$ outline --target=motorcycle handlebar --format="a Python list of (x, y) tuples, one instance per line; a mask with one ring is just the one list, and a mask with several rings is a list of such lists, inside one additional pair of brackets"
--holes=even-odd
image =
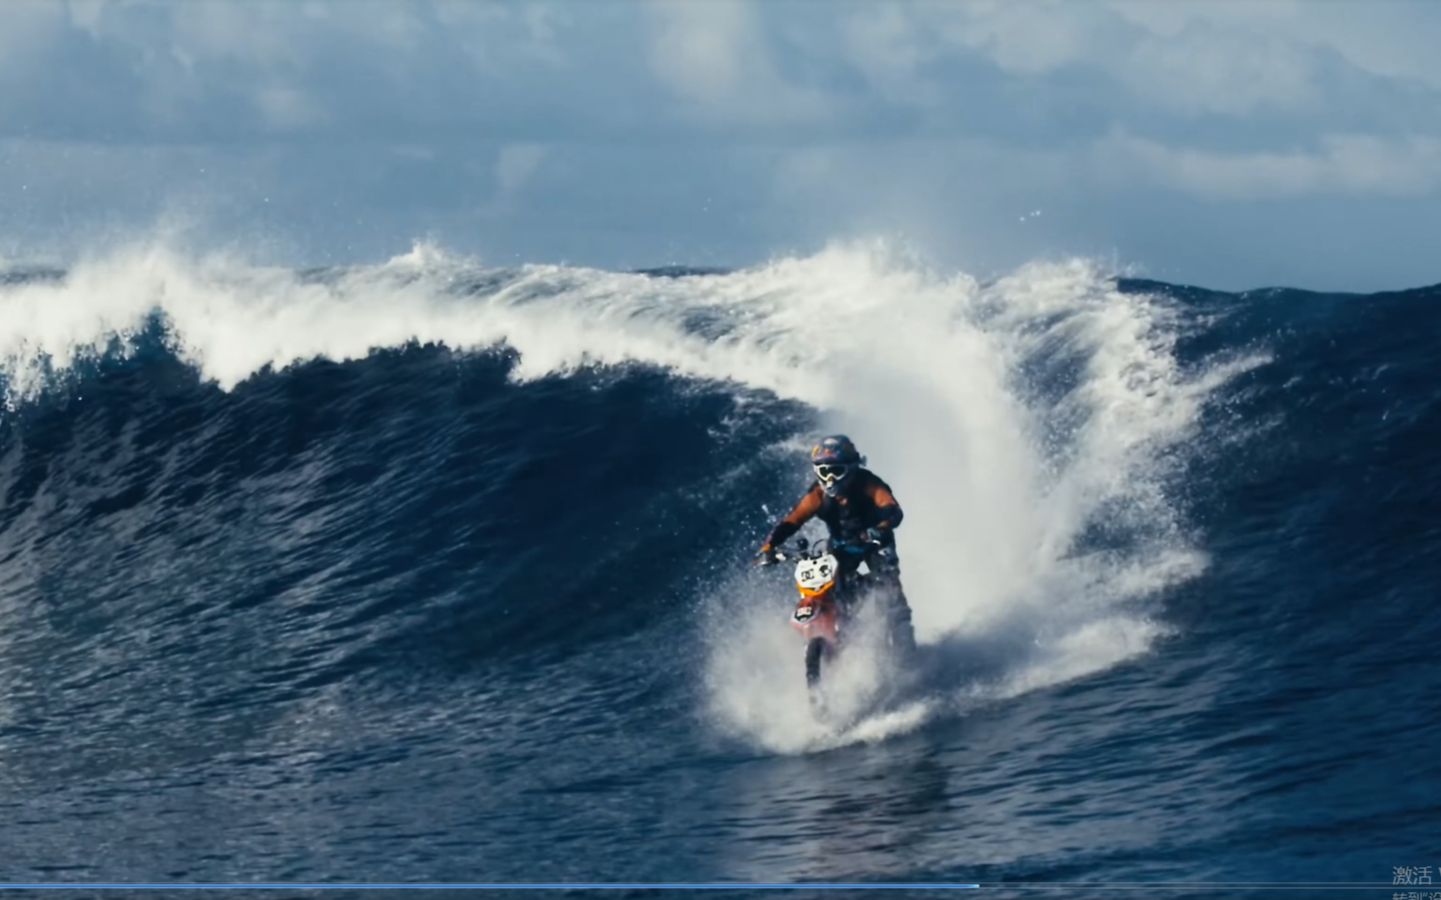
[[(873, 548), (880, 548), (885, 546), (880, 540), (862, 540), (860, 541), (836, 541), (827, 543), (826, 548), (829, 552), (868, 552)], [(801, 558), (802, 549), (791, 552), (787, 552), (783, 550), (776, 550), (768, 557), (761, 557), (757, 565), (762, 567)], [(816, 545), (811, 545), (811, 549), (818, 549)]]

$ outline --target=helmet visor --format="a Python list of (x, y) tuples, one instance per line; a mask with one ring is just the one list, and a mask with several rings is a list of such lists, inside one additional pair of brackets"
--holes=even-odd
[(834, 464), (822, 463), (814, 466), (815, 473), (822, 484), (831, 485), (845, 478), (851, 468), (848, 464)]

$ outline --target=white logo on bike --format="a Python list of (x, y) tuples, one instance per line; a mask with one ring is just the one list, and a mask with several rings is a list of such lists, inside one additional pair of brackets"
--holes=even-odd
[(802, 587), (808, 590), (817, 591), (833, 581), (838, 570), (838, 564), (836, 559), (833, 555), (827, 554), (818, 558), (802, 560), (797, 566), (795, 573), (796, 582)]

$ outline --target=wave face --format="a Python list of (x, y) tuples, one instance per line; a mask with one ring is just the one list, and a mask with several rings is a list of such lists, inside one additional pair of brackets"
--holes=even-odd
[[(849, 245), (748, 270), (618, 273), (550, 266), (493, 269), (425, 247), (376, 267), (293, 271), (137, 249), (60, 271), (11, 269), (0, 280), (0, 729), (14, 877), (77, 880), (832, 880), (1382, 880), (1393, 865), (1428, 864), (1421, 841), (1441, 824), (1435, 755), (1437, 527), (1437, 289), (1364, 297), (1271, 291), (1232, 295), (1110, 277), (1087, 262), (1030, 266), (991, 282), (937, 272), (879, 245)], [(804, 450), (819, 431), (850, 432), (907, 509), (900, 542), (922, 655), (915, 673), (890, 685), (859, 649), (846, 663), (847, 716), (821, 725), (807, 711), (785, 574), (744, 567), (760, 536), (805, 487)]]

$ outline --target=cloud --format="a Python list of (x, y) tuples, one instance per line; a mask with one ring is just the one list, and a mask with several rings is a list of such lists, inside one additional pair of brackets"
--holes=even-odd
[(565, 258), (600, 265), (682, 260), (736, 262), (869, 231), (910, 236), (984, 269), (1034, 255), (1141, 246), (1160, 260), (1181, 254), (1155, 239), (1155, 225), (1182, 207), (1196, 224), (1264, 197), (1280, 224), (1313, 214), (1310, 203), (1369, 210), (1376, 230), (1441, 227), (1436, 172), (1441, 109), (1441, 3), (1380, 0), (1358, 7), (1291, 0), (947, 2), (768, 0), (667, 0), (645, 3), (451, 0), (233, 3), (210, 0), (60, 0), (0, 4), (0, 205), (8, 215), (2, 241), (68, 233), (91, 221), (138, 221), (173, 206), (202, 207), (218, 226), (264, 234), (277, 245), (354, 255), (423, 233), (516, 258)]
[[(1430, 50), (1441, 40), (1441, 4), (1376, 1), (1362, 17), (1349, 4), (1305, 4), (1289, 0), (1207, 2), (1114, 0), (1108, 3), (998, 3), (842, 5), (838, 38), (833, 43), (859, 73), (893, 103), (925, 98), (932, 114), (943, 114), (960, 99), (993, 98), (1006, 94), (1020, 109), (1040, 98), (1063, 96), (1097, 115), (1205, 121), (1220, 116), (1238, 119), (1264, 114), (1319, 120), (1336, 112), (1351, 118), (1382, 118), (1385, 105), (1413, 105), (1418, 84), (1441, 88), (1441, 57)], [(997, 78), (976, 71), (975, 63), (989, 64)], [(1004, 118), (1004, 112), (987, 107), (988, 115)]]
[(1094, 61), (1104, 56), (1104, 50), (1115, 45), (1110, 18), (1085, 5), (1050, 0), (1038, 5), (996, 2), (961, 4), (942, 11), (921, 7), (938, 31), (957, 46), (980, 52), (1006, 72), (1019, 75), (1035, 75), (1051, 72), (1064, 66)]
[(545, 147), (533, 144), (514, 144), (505, 146), (500, 150), (495, 167), (495, 177), (498, 196), (503, 202), (517, 195), (536, 174), (545, 158), (547, 151)]
[(1114, 135), (1094, 148), (1098, 166), (1116, 178), (1128, 180), (1138, 174), (1162, 185), (1208, 197), (1256, 199), (1335, 194), (1371, 194), (1405, 196), (1429, 193), (1441, 186), (1441, 138), (1421, 137), (1386, 139), (1373, 136), (1339, 134), (1322, 137), (1315, 151), (1268, 152), (1228, 154), (1171, 146), (1131, 135)]
[[(0, 3), (0, 135), (69, 139), (94, 134), (127, 141), (260, 142), (295, 133), (347, 138), (389, 129), (454, 130), (457, 123), (522, 129), (549, 111), (564, 112), (549, 119), (552, 129), (596, 121), (597, 110), (620, 108), (620, 103), (597, 104), (595, 94), (627, 69), (614, 63), (607, 79), (567, 68), (583, 55), (586, 38), (605, 34), (593, 26), (610, 14), (593, 16), (584, 35), (560, 5), (537, 3), (515, 6), (497, 3), (395, 3), (353, 0), (343, 3), (256, 3), (90, 0), (84, 3)], [(600, 44), (615, 52), (614, 41)]]
[(10, 4), (4, 11), (0, 20), (4, 27), (0, 27), (0, 73), (6, 70), (19, 71), (24, 66), (33, 64), (35, 58), (44, 52), (45, 48), (54, 42), (68, 25), (63, 12), (54, 6), (36, 3)]
[(762, 27), (761, 8), (736, 0), (711, 0), (704, 2), (662, 2), (646, 6), (652, 21), (650, 55), (653, 70), (661, 85), (685, 102), (676, 108), (680, 115), (704, 121), (738, 124), (793, 125), (822, 123), (834, 115), (834, 99), (824, 91), (783, 75), (770, 49), (768, 31)]
[(323, 121), (323, 115), (315, 103), (298, 89), (281, 85), (260, 87), (255, 93), (255, 102), (267, 125), (278, 131), (291, 131), (315, 125)]
[(1159, 35), (1173, 37), (1199, 24), (1229, 36), (1270, 35), (1298, 45), (1332, 51), (1361, 71), (1388, 78), (1414, 79), (1441, 88), (1441, 59), (1433, 50), (1441, 40), (1441, 7), (1430, 0), (1373, 0), (1364, 5), (1365, 15), (1357, 15), (1358, 7), (1347, 3), (1317, 3), (1298, 0), (1170, 0), (1161, 4), (1152, 0), (1111, 0), (1109, 6), (1124, 18)]
[[(961, 137), (1090, 138), (1117, 124), (1167, 141), (1189, 127), (1217, 128), (1212, 119), (1283, 115), (1325, 130), (1364, 131), (1391, 116), (1425, 131), (1426, 114), (1441, 123), (1441, 93), (1396, 72), (1441, 72), (1429, 49), (1441, 7), (1412, 32), (1402, 20), (1385, 23), (1391, 3), (1349, 32), (1329, 18), (1331, 6), (1288, 3), (934, 3), (656, 2), (642, 5), (454, 2), (239, 3), (91, 0), (69, 4), (0, 3), (0, 134), (65, 138), (96, 132), (132, 140), (263, 141), (289, 133), (345, 138), (399, 131), (482, 131), (490, 139), (517, 141), (650, 135), (703, 140), (726, 128), (743, 128), (748, 140), (871, 139), (922, 134)], [(1391, 47), (1408, 64), (1381, 65)], [(32, 87), (47, 79), (48, 97)]]
[(1294, 111), (1321, 107), (1323, 62), (1314, 51), (1277, 36), (1249, 34), (1224, 35), (1211, 28), (1192, 27), (1172, 36), (1146, 35), (1134, 43), (1112, 66), (1115, 75), (1135, 96), (1191, 114), (1212, 113), (1239, 116), (1269, 109)]
[[(513, 54), (528, 62), (565, 67), (567, 58), (564, 42), (578, 23), (565, 7), (536, 2), (517, 4), (484, 3), (473, 0), (438, 0), (434, 6), (435, 20), (446, 32), (453, 34), (471, 60), (483, 71), (497, 71), (506, 63), (508, 55)], [(497, 53), (496, 42), (477, 38), (497, 34), (505, 34), (508, 53)]]

